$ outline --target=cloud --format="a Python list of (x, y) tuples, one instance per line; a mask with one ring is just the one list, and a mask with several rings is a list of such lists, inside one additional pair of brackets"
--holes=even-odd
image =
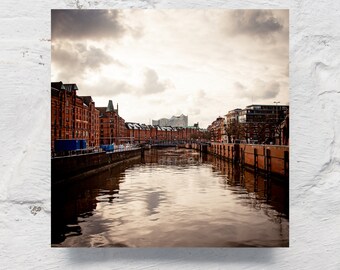
[(289, 77), (289, 65), (288, 63), (284, 72), (284, 76)]
[(258, 79), (257, 79), (255, 80), (254, 80), (251, 87), (247, 88), (239, 82), (235, 82), (234, 84), (235, 96), (239, 98), (240, 98), (253, 99), (251, 98), (266, 100), (276, 98), (280, 91), (280, 85), (279, 83), (274, 81), (266, 82), (262, 80)]
[(148, 68), (146, 68), (144, 74), (145, 78), (142, 90), (142, 93), (147, 94), (153, 94), (162, 92), (171, 87), (172, 87), (172, 84), (168, 81), (160, 81), (158, 75), (155, 70)]
[(79, 40), (88, 39), (98, 40), (99, 39), (109, 39), (118, 38), (122, 36), (126, 29), (120, 22), (120, 14), (118, 10), (52, 10), (51, 23), (52, 41), (59, 39)]
[(244, 91), (245, 90), (245, 86), (238, 82), (236, 82), (235, 81), (234, 86), (237, 91)]
[(200, 115), (201, 111), (199, 108), (189, 108), (188, 114), (191, 116), (195, 116)]
[[(261, 87), (257, 92), (260, 94), (258, 97), (264, 99), (270, 99), (274, 98), (279, 94), (280, 90), (280, 84), (276, 82), (274, 82), (266, 83), (264, 86), (262, 82), (260, 83)], [(263, 89), (262, 92), (261, 94), (261, 89)]]
[(109, 99), (122, 94), (134, 94), (136, 90), (136, 88), (130, 84), (124, 81), (114, 80), (110, 78), (104, 77), (101, 78), (101, 79), (94, 84), (82, 84), (80, 88), (81, 92), (81, 95), (90, 95), (98, 97), (106, 97)]
[[(189, 122), (199, 122), (204, 126), (229, 110), (236, 108), (242, 108), (250, 104), (251, 98), (256, 102), (272, 104), (275, 99), (283, 103), (288, 102), (289, 90), (288, 70), (289, 42), (289, 31), (288, 10), (215, 10), (128, 10), (113, 11), (112, 20), (108, 20), (105, 11), (100, 11), (101, 15), (93, 14), (94, 10), (87, 14), (85, 10), (58, 14), (53, 11), (52, 31), (53, 35), (52, 46), (52, 77), (54, 81), (73, 82), (78, 84), (80, 95), (84, 95), (84, 91), (105, 104), (107, 99), (115, 99), (121, 104), (122, 116), (130, 120), (146, 122), (153, 117), (167, 117), (178, 112), (190, 115)], [(81, 18), (81, 22), (77, 22), (79, 16), (78, 12), (93, 17), (93, 23), (89, 23), (90, 18)], [(101, 28), (105, 21), (112, 26)]]
[(197, 98), (200, 99), (205, 99), (206, 98), (206, 94), (204, 90), (202, 89), (200, 89), (197, 94)]
[(144, 75), (144, 83), (140, 86), (132, 84), (125, 80), (117, 80), (107, 77), (101, 76), (99, 80), (94, 83), (84, 84), (82, 88), (85, 94), (90, 94), (101, 97), (110, 97), (120, 95), (134, 95), (138, 96), (147, 95), (158, 94), (163, 92), (167, 89), (174, 86), (168, 81), (160, 81), (159, 77), (155, 70), (146, 67)]
[(57, 70), (61, 70), (58, 76), (62, 80), (68, 81), (77, 78), (84, 78), (86, 71), (99, 71), (102, 66), (111, 64), (115, 64), (119, 66), (125, 66), (121, 62), (113, 58), (102, 49), (91, 46), (88, 47), (84, 45), (79, 43), (73, 44), (66, 42), (61, 43), (57, 43), (52, 45), (52, 60), (53, 64)]
[(211, 108), (209, 108), (209, 104), (214, 104), (212, 100), (207, 94), (205, 90), (201, 89), (191, 95), (188, 95), (185, 100), (187, 100), (185, 104), (188, 109), (187, 108), (188, 113), (191, 117), (195, 117), (192, 120), (197, 122), (200, 117), (201, 117), (208, 112), (207, 111), (211, 110)]
[(277, 14), (276, 14), (269, 10), (237, 10), (232, 13), (232, 19), (228, 21), (232, 25), (231, 32), (235, 35), (248, 35), (262, 38), (271, 37), (274, 33), (281, 32), (285, 26)]

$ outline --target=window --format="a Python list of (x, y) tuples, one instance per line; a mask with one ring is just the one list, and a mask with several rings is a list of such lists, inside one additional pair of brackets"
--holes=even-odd
[(241, 123), (245, 123), (246, 121), (246, 117), (247, 116), (243, 115), (239, 117), (239, 122)]

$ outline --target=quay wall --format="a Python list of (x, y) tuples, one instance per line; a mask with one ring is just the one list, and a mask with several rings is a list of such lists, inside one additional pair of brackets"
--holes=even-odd
[(141, 155), (141, 148), (137, 149), (123, 151), (110, 153), (103, 152), (97, 153), (92, 153), (80, 155), (57, 157), (51, 159), (51, 166), (52, 184), (60, 180), (65, 179), (105, 166), (124, 160), (140, 155)]
[[(285, 177), (289, 175), (289, 146), (275, 145), (260, 145), (242, 144), (220, 143), (213, 143), (207, 146), (207, 152), (213, 155), (215, 155), (223, 159), (240, 164), (254, 170), (258, 170), (263, 172)], [(193, 144), (192, 148), (197, 150), (202, 151), (202, 146), (199, 144)]]

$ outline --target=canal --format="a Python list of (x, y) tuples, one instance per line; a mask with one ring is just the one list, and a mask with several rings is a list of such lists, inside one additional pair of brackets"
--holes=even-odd
[(52, 246), (61, 247), (285, 247), (289, 245), (289, 210), (288, 179), (266, 179), (260, 175), (256, 176), (252, 173), (212, 156), (188, 149), (167, 148), (147, 150), (144, 157), (135, 158), (90, 177), (83, 178), (72, 183), (52, 187)]

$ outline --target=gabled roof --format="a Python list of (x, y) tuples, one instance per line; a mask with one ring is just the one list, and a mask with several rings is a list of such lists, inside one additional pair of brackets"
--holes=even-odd
[(88, 107), (89, 105), (89, 104), (93, 102), (93, 100), (91, 96), (79, 96)]
[(58, 82), (51, 82), (51, 87), (56, 89), (59, 90), (65, 90), (65, 87), (63, 83), (62, 82), (62, 81)]
[(106, 111), (106, 107), (97, 107), (95, 108), (99, 111), (100, 117), (106, 116), (105, 115)]
[(170, 131), (174, 129), (170, 126), (164, 126), (166, 127), (162, 127), (162, 130), (166, 131)]
[(141, 129), (141, 126), (137, 123), (130, 122), (126, 122), (125, 124), (128, 129)]
[(145, 124), (140, 124), (138, 125), (142, 128), (141, 129), (145, 130), (149, 130), (150, 128)]
[(74, 83), (70, 84), (64, 84), (66, 90), (69, 91), (69, 92), (78, 90), (78, 88), (76, 84)]

